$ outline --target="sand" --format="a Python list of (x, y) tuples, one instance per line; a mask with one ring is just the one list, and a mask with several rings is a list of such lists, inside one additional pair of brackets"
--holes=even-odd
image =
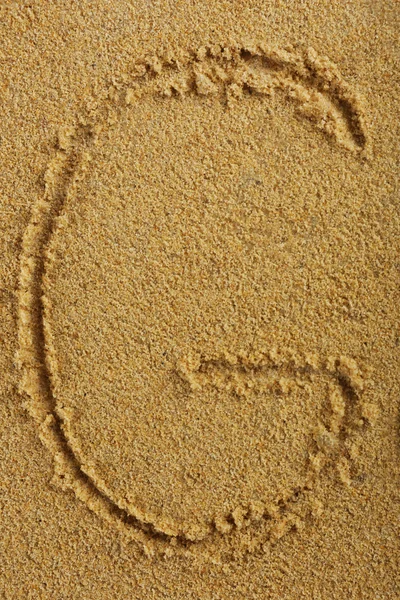
[(2, 161), (1, 364), (1, 598), (33, 598), (370, 599), (399, 597), (399, 343), (400, 216), (398, 200), (399, 77), (397, 68), (399, 19), (396, 3), (333, 3), (323, 2), (185, 4), (134, 2), (3, 5), (1, 43), (3, 107), (0, 136)]

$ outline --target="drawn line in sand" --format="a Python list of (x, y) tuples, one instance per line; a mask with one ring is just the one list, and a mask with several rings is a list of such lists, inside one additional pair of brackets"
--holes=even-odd
[(249, 355), (231, 356), (227, 353), (210, 357), (181, 357), (176, 370), (189, 387), (189, 393), (197, 393), (206, 387), (222, 389), (239, 397), (272, 392), (289, 394), (298, 387), (310, 385), (314, 377), (326, 378), (328, 390), (325, 413), (313, 431), (307, 473), (302, 486), (292, 491), (273, 504), (267, 500), (235, 508), (228, 514), (219, 514), (205, 529), (198, 531), (153, 515), (121, 500), (116, 502), (103, 483), (82, 468), (68, 436), (68, 419), (57, 410), (51, 387), (47, 355), (51, 333), (45, 320), (46, 302), (43, 298), (43, 281), (47, 248), (67, 196), (77, 179), (90, 166), (90, 149), (101, 129), (110, 127), (121, 111), (130, 110), (148, 93), (168, 100), (171, 96), (193, 94), (217, 97), (227, 104), (243, 101), (249, 93), (267, 97), (276, 93), (293, 102), (302, 117), (310, 120), (346, 150), (364, 157), (369, 153), (365, 112), (359, 97), (344, 80), (335, 65), (311, 49), (303, 53), (258, 47), (252, 48), (226, 48), (202, 49), (181, 59), (155, 59), (137, 66), (135, 77), (124, 76), (113, 85), (99, 109), (94, 102), (77, 126), (60, 131), (58, 150), (47, 171), (44, 197), (36, 202), (23, 242), (19, 295), (19, 362), (21, 369), (21, 392), (27, 397), (26, 406), (39, 425), (41, 439), (54, 456), (55, 470), (54, 481), (63, 488), (72, 490), (88, 507), (130, 538), (140, 541), (148, 554), (158, 551), (168, 554), (178, 551), (207, 555), (209, 542), (222, 553), (232, 547), (246, 551), (258, 551), (265, 543), (274, 542), (291, 529), (299, 528), (316, 509), (318, 502), (313, 496), (313, 486), (327, 464), (337, 464), (342, 481), (350, 481), (351, 462), (345, 443), (348, 434), (376, 418), (375, 407), (362, 401), (367, 379), (353, 359), (342, 357), (299, 356), (294, 352), (265, 349)]

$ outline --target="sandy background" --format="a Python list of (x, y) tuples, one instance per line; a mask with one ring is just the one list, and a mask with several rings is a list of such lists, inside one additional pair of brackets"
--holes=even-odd
[[(0, 79), (2, 107), (0, 122), (0, 215), (1, 219), (0, 312), (1, 468), (0, 487), (0, 594), (5, 598), (197, 598), (204, 599), (247, 598), (324, 598), (396, 598), (400, 595), (399, 566), (399, 362), (398, 289), (399, 275), (398, 142), (400, 117), (398, 59), (399, 10), (395, 2), (252, 2), (184, 3), (114, 2), (1, 3), (0, 12)], [(361, 486), (347, 487), (332, 479), (321, 492), (327, 509), (313, 524), (282, 539), (262, 555), (250, 555), (240, 560), (211, 564), (179, 556), (148, 558), (139, 545), (127, 544), (114, 528), (87, 509), (71, 492), (63, 492), (49, 485), (53, 472), (52, 457), (39, 440), (36, 425), (24, 408), (18, 389), (20, 375), (16, 365), (17, 339), (17, 291), (22, 237), (30, 219), (33, 202), (44, 193), (44, 173), (56, 147), (59, 129), (74, 121), (93, 89), (102, 89), (138, 58), (217, 44), (251, 44), (262, 41), (279, 47), (299, 43), (329, 57), (338, 65), (347, 82), (355, 86), (368, 101), (369, 134), (374, 154), (368, 176), (370, 193), (380, 189), (370, 235), (379, 233), (380, 244), (375, 266), (381, 281), (372, 291), (377, 300), (366, 333), (369, 357), (377, 372), (377, 394), (381, 417), (369, 435), (361, 462), (364, 478)]]

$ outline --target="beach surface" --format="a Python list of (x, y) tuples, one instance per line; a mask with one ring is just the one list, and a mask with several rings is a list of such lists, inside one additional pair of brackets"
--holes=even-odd
[(400, 595), (400, 372), (399, 43), (400, 15), (396, 2), (183, 2), (114, 1), (41, 3), (0, 6), (0, 84), (2, 103), (0, 122), (0, 256), (0, 501), (0, 596), (9, 599), (255, 599), (397, 599)]

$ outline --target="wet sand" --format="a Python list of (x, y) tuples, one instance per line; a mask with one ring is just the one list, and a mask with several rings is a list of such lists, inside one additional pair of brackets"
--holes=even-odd
[(5, 101), (1, 120), (3, 259), (1, 267), (2, 413), (2, 592), (5, 598), (371, 598), (399, 596), (399, 275), (398, 136), (399, 132), (398, 13), (393, 2), (367, 6), (320, 3), (253, 4), (181, 5), (116, 2), (89, 8), (68, 2), (58, 7), (32, 3), (26, 8), (3, 7), (2, 86)]

